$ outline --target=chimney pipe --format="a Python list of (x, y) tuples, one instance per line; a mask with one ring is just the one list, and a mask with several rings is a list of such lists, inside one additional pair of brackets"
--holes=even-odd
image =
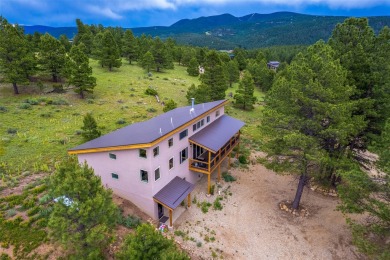
[(194, 102), (195, 98), (191, 98), (192, 106), (192, 111), (194, 108)]

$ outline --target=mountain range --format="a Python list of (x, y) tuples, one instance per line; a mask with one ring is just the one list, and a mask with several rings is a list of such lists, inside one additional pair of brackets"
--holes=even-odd
[[(226, 14), (192, 19), (183, 19), (169, 26), (159, 26), (130, 28), (137, 37), (143, 34), (154, 36), (158, 36), (163, 39), (170, 37), (175, 39), (178, 43), (196, 46), (205, 46), (217, 49), (232, 49), (236, 47), (240, 47), (249, 49), (281, 45), (307, 45), (312, 44), (321, 39), (326, 40), (330, 37), (333, 30), (337, 23), (341, 23), (349, 17), (341, 16), (324, 16), (310, 15), (288, 12), (277, 12), (270, 14), (261, 14), (255, 13), (240, 17), (236, 17), (230, 14)], [(73, 38), (77, 33), (77, 27), (52, 27), (37, 25), (35, 26), (24, 26), (25, 33), (30, 34), (37, 32), (44, 33), (48, 32), (55, 37), (65, 33), (69, 38)], [(370, 25), (376, 33), (385, 26), (390, 26), (390, 16), (374, 16), (368, 17)]]

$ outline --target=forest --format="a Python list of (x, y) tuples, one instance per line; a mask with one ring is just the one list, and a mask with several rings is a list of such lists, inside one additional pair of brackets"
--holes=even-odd
[[(353, 218), (346, 219), (352, 233), (355, 246), (368, 257), (374, 259), (388, 259), (390, 255), (390, 74), (390, 29), (386, 26), (375, 32), (366, 18), (349, 18), (335, 26), (328, 41), (321, 40), (309, 46), (277, 46), (250, 50), (235, 48), (232, 56), (214, 49), (179, 44), (172, 38), (162, 39), (148, 35), (135, 36), (132, 31), (98, 25), (87, 25), (76, 19), (77, 34), (71, 43), (65, 34), (57, 39), (50, 35), (37, 33), (25, 35), (21, 27), (9, 24), (5, 17), (0, 18), (0, 178), (0, 242), (2, 248), (12, 248), (12, 256), (22, 259), (39, 257), (34, 250), (44, 243), (59, 244), (66, 257), (99, 259), (108, 257), (108, 248), (115, 243), (113, 233), (119, 224), (133, 229), (113, 257), (120, 259), (189, 259), (188, 255), (176, 247), (172, 240), (167, 239), (134, 216), (124, 216), (113, 202), (111, 192), (103, 188), (100, 180), (87, 165), (79, 165), (74, 158), (66, 156), (67, 149), (128, 124), (145, 120), (175, 107), (189, 104), (191, 97), (199, 103), (229, 98), (232, 102), (226, 112), (247, 122), (243, 131), (244, 143), (241, 153), (246, 157), (253, 150), (261, 150), (267, 155), (260, 163), (280, 174), (295, 174), (298, 180), (295, 197), (289, 207), (298, 210), (303, 190), (311, 183), (336, 190), (340, 199), (339, 210), (347, 214), (366, 215), (365, 221), (357, 221)], [(24, 179), (32, 180), (17, 194), (1, 194), (11, 188), (17, 188)], [(72, 207), (52, 201), (63, 194), (69, 194)], [(268, 69), (267, 64), (271, 60), (281, 61), (277, 71)], [(377, 155), (378, 159), (370, 163), (364, 155), (368, 151)], [(378, 170), (379, 174), (370, 176), (367, 164)], [(0, 259), (11, 259), (7, 253), (3, 253)], [(155, 95), (159, 96), (164, 104), (156, 102)]]

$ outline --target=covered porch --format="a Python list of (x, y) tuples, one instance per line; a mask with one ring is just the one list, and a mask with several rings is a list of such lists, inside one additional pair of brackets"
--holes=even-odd
[(163, 212), (161, 216), (158, 208), (159, 219), (164, 218), (169, 218), (169, 227), (173, 227), (173, 212), (181, 203), (187, 199), (187, 206), (190, 207), (191, 205), (191, 192), (196, 186), (177, 176), (173, 179), (158, 192), (154, 195), (153, 200), (157, 203), (158, 207), (163, 207), (167, 209), (169, 213), (166, 217)]
[[(230, 165), (230, 155), (235, 147), (239, 147), (240, 135), (240, 130), (245, 124), (241, 121), (225, 115), (223, 115), (209, 126), (205, 128), (201, 131), (189, 138), (189, 141), (192, 147), (192, 158), (189, 159), (189, 169), (192, 171), (199, 172), (208, 175), (208, 185), (207, 192), (210, 194), (211, 183), (210, 178), (212, 173), (217, 169), (218, 171), (218, 180), (219, 182), (221, 173), (220, 166), (227, 156), (229, 161), (228, 168)], [(238, 156), (238, 151), (235, 155)]]

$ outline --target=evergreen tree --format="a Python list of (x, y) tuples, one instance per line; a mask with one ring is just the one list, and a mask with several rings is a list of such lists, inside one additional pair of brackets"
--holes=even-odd
[(188, 66), (187, 71), (190, 76), (199, 76), (199, 65), (196, 58), (194, 56), (190, 61)]
[(177, 103), (172, 99), (168, 100), (165, 104), (164, 109), (163, 107), (163, 112), (167, 112), (176, 108), (177, 108)]
[(274, 82), (273, 86), (266, 96), (266, 105), (263, 111), (263, 118), (261, 126), (266, 142), (263, 149), (269, 154), (264, 164), (279, 172), (289, 172), (298, 174), (300, 177), (295, 198), (292, 205), (294, 209), (298, 208), (304, 187), (310, 177), (319, 178), (323, 176), (337, 176), (339, 170), (343, 167), (347, 167), (350, 163), (349, 155), (350, 151), (349, 146), (351, 141), (366, 124), (361, 116), (354, 116), (353, 113), (357, 106), (356, 102), (349, 100), (356, 91), (354, 87), (348, 85), (347, 74), (338, 61), (334, 59), (334, 52), (329, 46), (320, 41), (309, 47), (306, 54), (298, 54), (284, 73)]
[(174, 65), (173, 66), (172, 58), (165, 45), (161, 40), (159, 37), (156, 37), (152, 46), (151, 51), (152, 54), (154, 58), (154, 63), (156, 67), (156, 71), (159, 72), (163, 69), (173, 69)]
[(124, 34), (122, 41), (122, 53), (125, 58), (129, 61), (129, 64), (131, 64), (131, 62), (137, 60), (138, 49), (137, 42), (136, 38), (134, 36), (132, 31), (128, 29), (127, 29)]
[(84, 117), (83, 121), (83, 125), (82, 130), (83, 130), (82, 135), (85, 141), (89, 141), (92, 140), (101, 136), (101, 132), (98, 129), (98, 127), (96, 121), (92, 115), (91, 113), (87, 113)]
[(253, 106), (256, 100), (256, 97), (254, 97), (254, 82), (250, 73), (248, 72), (244, 72), (243, 76), (239, 84), (239, 86), (235, 96), (234, 95), (235, 102), (235, 106), (236, 106), (245, 110), (249, 110), (253, 109)]
[(99, 60), (102, 66), (107, 66), (111, 72), (113, 67), (119, 68), (122, 64), (120, 53), (118, 46), (115, 41), (113, 36), (109, 30), (106, 30), (103, 34), (101, 45), (101, 48)]
[(75, 92), (79, 94), (82, 99), (84, 98), (84, 92), (93, 93), (93, 89), (96, 85), (96, 78), (92, 76), (92, 69), (89, 65), (89, 59), (86, 54), (82, 50), (84, 44), (80, 44), (80, 46), (73, 46), (71, 50), (67, 60), (66, 71), (68, 82), (71, 86), (72, 84), (75, 88)]
[(108, 245), (112, 240), (112, 231), (115, 226), (119, 211), (114, 203), (113, 203), (110, 190), (106, 190), (102, 185), (100, 177), (95, 175), (93, 169), (86, 164), (79, 165), (77, 159), (73, 157), (61, 163), (57, 168), (50, 178), (50, 195), (58, 200), (54, 205), (48, 224), (50, 235), (53, 239), (59, 240), (64, 247), (70, 251), (71, 256), (77, 259), (98, 259), (103, 257), (103, 252)]
[(39, 45), (40, 51), (39, 58), (39, 62), (43, 69), (52, 76), (52, 82), (58, 82), (59, 78), (63, 73), (65, 65), (65, 47), (56, 39), (47, 33), (41, 37), (41, 41)]
[(14, 94), (19, 94), (18, 84), (29, 84), (29, 77), (36, 71), (36, 62), (35, 58), (25, 37), (22, 29), (17, 25), (12, 25), (4, 18), (0, 16), (0, 71), (3, 75), (4, 81), (13, 85)]
[(151, 259), (161, 260), (165, 259), (186, 260), (190, 259), (185, 253), (180, 251), (172, 240), (166, 238), (158, 231), (154, 227), (149, 224), (142, 224), (136, 228), (136, 232), (127, 236), (124, 242), (122, 249), (117, 253), (116, 258), (126, 260)]
[(142, 67), (142, 68), (146, 69), (149, 74), (151, 68), (154, 67), (154, 59), (153, 54), (149, 51), (144, 54), (140, 63)]
[(239, 81), (240, 73), (239, 69), (238, 68), (238, 64), (235, 60), (231, 60), (225, 64), (225, 69), (230, 87), (232, 87), (232, 84)]
[(269, 90), (272, 86), (273, 80), (275, 73), (273, 70), (268, 69), (265, 59), (260, 60), (260, 62), (257, 58), (256, 60), (251, 60), (247, 65), (247, 70), (252, 74), (254, 81), (255, 85), (260, 89), (265, 92)]
[(240, 72), (241, 70), (242, 72), (245, 68), (246, 70), (247, 63), (246, 56), (246, 52), (242, 49), (237, 48), (235, 49), (234, 50), (234, 61), (235, 59), (238, 64)]
[[(194, 49), (188, 47), (183, 50), (182, 63), (182, 65), (187, 66), (189, 66), (189, 64), (192, 58), (196, 58), (196, 54)], [(199, 64), (198, 60), (197, 58), (197, 63)]]
[(72, 45), (69, 40), (67, 36), (65, 34), (61, 34), (63, 35), (60, 35), (59, 40), (62, 45), (65, 49), (66, 52), (69, 52), (72, 46)]
[(205, 71), (200, 78), (202, 85), (207, 86), (210, 90), (210, 95), (209, 100), (211, 101), (220, 100), (225, 98), (225, 92), (228, 87), (226, 76), (223, 68), (222, 63), (217, 52), (215, 51), (211, 51), (207, 53), (204, 67)]

